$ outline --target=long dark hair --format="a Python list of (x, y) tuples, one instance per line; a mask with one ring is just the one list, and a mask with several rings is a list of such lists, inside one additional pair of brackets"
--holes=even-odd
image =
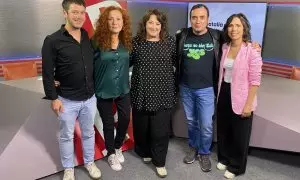
[(224, 40), (226, 43), (230, 43), (231, 42), (231, 38), (228, 35), (228, 28), (230, 24), (234, 18), (239, 18), (243, 26), (243, 41), (246, 42), (251, 42), (251, 36), (250, 29), (251, 31), (251, 26), (248, 20), (244, 14), (242, 13), (237, 13), (239, 14), (234, 14), (230, 16), (227, 20), (225, 25), (224, 26), (223, 30), (224, 34)]
[(150, 9), (152, 10), (148, 10), (148, 11), (143, 17), (140, 23), (139, 22), (139, 27), (137, 33), (138, 38), (142, 41), (145, 41), (146, 39), (147, 34), (146, 29), (146, 24), (148, 20), (149, 20), (151, 15), (155, 15), (157, 19), (160, 23), (161, 24), (160, 39), (164, 41), (169, 34), (168, 29), (168, 23), (166, 15), (162, 12), (157, 9)]

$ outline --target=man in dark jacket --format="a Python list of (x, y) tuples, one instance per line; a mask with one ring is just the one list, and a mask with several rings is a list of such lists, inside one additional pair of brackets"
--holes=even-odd
[[(190, 16), (191, 28), (184, 28), (176, 33), (177, 54), (176, 79), (176, 83), (180, 91), (181, 100), (183, 104), (186, 117), (188, 121), (188, 131), (189, 151), (184, 158), (184, 162), (188, 164), (193, 163), (198, 156), (199, 158), (201, 169), (205, 172), (211, 171), (210, 152), (213, 135), (213, 117), (215, 110), (215, 98), (217, 97), (220, 61), (222, 54), (223, 36), (222, 31), (208, 28), (209, 9), (204, 4), (198, 4), (193, 6), (190, 12)], [(259, 44), (254, 42), (252, 45), (258, 52), (261, 52), (261, 48)]]
[(218, 75), (221, 53), (222, 40), (221, 31), (213, 29), (207, 27), (208, 24), (209, 10), (204, 4), (198, 4), (193, 6), (190, 12), (190, 16), (191, 28), (186, 28), (177, 32), (176, 37), (178, 59), (177, 60), (177, 84), (179, 85), (180, 95), (188, 122), (188, 140), (190, 149), (188, 153), (184, 158), (184, 162), (189, 164), (194, 162), (198, 155), (201, 168), (204, 172), (208, 172), (211, 170), (210, 151), (213, 135), (213, 116), (215, 108), (215, 99), (217, 91)]

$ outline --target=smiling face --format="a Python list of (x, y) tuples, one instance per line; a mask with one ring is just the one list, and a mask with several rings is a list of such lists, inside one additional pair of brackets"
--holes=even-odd
[(123, 20), (122, 13), (118, 10), (113, 10), (109, 12), (108, 19), (108, 25), (109, 29), (112, 34), (119, 34), (121, 31), (123, 27)]
[(73, 3), (71, 5), (70, 3), (68, 10), (65, 10), (63, 11), (65, 19), (66, 19), (66, 24), (74, 29), (80, 29), (83, 25), (85, 21), (86, 17), (85, 14), (86, 8), (82, 5), (80, 5)]
[(159, 38), (161, 30), (161, 24), (158, 20), (156, 15), (151, 15), (149, 19), (146, 23), (146, 29), (147, 37), (152, 38)]
[(242, 42), (243, 38), (244, 32), (244, 27), (240, 19), (241, 18), (235, 17), (234, 17), (231, 22), (228, 26), (228, 36), (229, 36), (231, 40), (241, 40)]

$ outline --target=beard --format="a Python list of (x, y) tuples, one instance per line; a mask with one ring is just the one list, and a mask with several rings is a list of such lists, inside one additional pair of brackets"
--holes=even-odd
[(73, 29), (81, 29), (83, 25), (84, 24), (77, 25), (74, 23), (70, 23), (70, 25), (71, 25)]
[(69, 18), (65, 19), (68, 20), (65, 22), (69, 25), (68, 26), (75, 30), (81, 29), (83, 25), (83, 22), (85, 21), (81, 20), (80, 19), (81, 22), (80, 23), (75, 21), (76, 20), (73, 20)]

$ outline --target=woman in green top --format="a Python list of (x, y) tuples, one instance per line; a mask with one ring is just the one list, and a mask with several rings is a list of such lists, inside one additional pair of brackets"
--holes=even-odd
[[(94, 74), (95, 88), (95, 92), (97, 99), (97, 106), (103, 125), (105, 144), (108, 154), (108, 162), (112, 169), (118, 171), (122, 169), (121, 163), (125, 162), (122, 154), (121, 147), (125, 138), (130, 118), (130, 107), (129, 84), (129, 55), (132, 48), (131, 26), (130, 24), (129, 17), (126, 11), (118, 7), (110, 6), (101, 14), (96, 24), (96, 28), (93, 40), (95, 51)], [(118, 124), (116, 130), (116, 135), (114, 138), (114, 116), (112, 111), (113, 103), (115, 103), (117, 107), (118, 117)]]

